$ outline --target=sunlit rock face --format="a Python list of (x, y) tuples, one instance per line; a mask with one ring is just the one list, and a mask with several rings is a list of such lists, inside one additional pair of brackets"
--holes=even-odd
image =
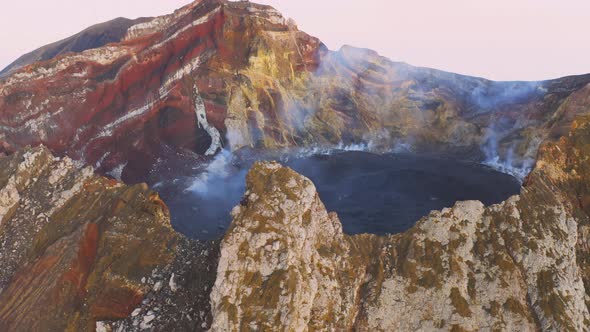
[(232, 225), (222, 242), (217, 278), (211, 295), (213, 315), (212, 331), (273, 328), (300, 331), (320, 329), (333, 330), (391, 331), (430, 330), (584, 330), (590, 328), (590, 316), (586, 302), (590, 277), (588, 265), (589, 203), (588, 159), (583, 156), (590, 152), (590, 117), (575, 120), (571, 133), (558, 142), (543, 145), (536, 169), (529, 176), (521, 194), (496, 205), (486, 207), (478, 201), (458, 202), (451, 208), (431, 212), (407, 232), (393, 236), (344, 235), (336, 215), (328, 213), (319, 199), (314, 186), (308, 179), (276, 163), (257, 163), (247, 177), (247, 191), (241, 204), (234, 209)]
[[(211, 148), (211, 133), (218, 132), (223, 146), (231, 150), (246, 147), (269, 149), (284, 147), (367, 143), (371, 148), (388, 150), (402, 147), (417, 151), (454, 153), (470, 159), (485, 160), (499, 168), (522, 167), (528, 172), (541, 140), (560, 136), (588, 98), (587, 75), (537, 83), (500, 83), (392, 62), (371, 51), (345, 47), (336, 52), (328, 51), (319, 40), (297, 29), (295, 24), (270, 7), (251, 3), (206, 0), (192, 3), (172, 14), (138, 22), (116, 22), (98, 29), (114, 30), (110, 44), (92, 43), (95, 34), (78, 35), (74, 40), (89, 39), (85, 47), (59, 47), (75, 52), (40, 57), (41, 62), (11, 67), (0, 83), (0, 149), (9, 153), (27, 145), (44, 144), (60, 155), (66, 154), (106, 173), (111, 172), (133, 182), (144, 180), (160, 157), (186, 151), (203, 155)], [(208, 126), (201, 126), (195, 111), (198, 100), (205, 108)]]
[[(126, 330), (153, 328), (167, 331), (172, 326), (188, 330), (194, 326), (207, 327), (210, 320), (208, 313), (209, 293), (215, 277), (206, 271), (214, 271), (216, 264), (215, 244), (205, 244), (187, 240), (173, 230), (169, 223), (168, 209), (155, 192), (148, 190), (146, 185), (127, 186), (111, 179), (95, 176), (91, 168), (81, 168), (68, 158), (56, 158), (44, 147), (20, 151), (8, 157), (0, 157), (0, 331), (93, 331), (98, 327), (108, 327), (115, 321)], [(197, 280), (192, 275), (202, 275)]]
[(242, 205), (236, 207), (233, 212), (235, 220), (222, 245), (222, 252), (217, 273), (218, 278), (211, 296), (215, 318), (212, 329), (216, 331), (228, 331), (243, 328), (270, 330), (274, 328), (296, 331), (307, 329), (330, 329), (349, 325), (356, 312), (357, 294), (351, 290), (359, 288), (365, 271), (362, 264), (352, 265), (343, 257), (352, 250), (342, 231), (342, 227), (335, 214), (329, 215), (321, 202), (311, 181), (276, 163), (258, 163), (251, 169), (247, 181), (248, 189)]

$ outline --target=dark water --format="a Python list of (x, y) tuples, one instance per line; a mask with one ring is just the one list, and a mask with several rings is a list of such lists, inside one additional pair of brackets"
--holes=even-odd
[[(432, 210), (437, 210), (454, 205), (458, 200), (481, 200), (485, 205), (498, 203), (519, 192), (520, 186), (516, 179), (483, 165), (453, 160), (405, 154), (376, 154), (361, 152), (340, 152), (329, 155), (317, 155), (300, 158), (284, 158), (283, 163), (309, 178), (315, 183), (321, 198), (328, 210), (337, 212), (343, 224), (344, 231), (349, 234), (368, 233), (382, 234), (403, 232)], [(229, 212), (240, 200), (244, 191), (244, 180), (250, 161), (232, 165), (232, 157), (228, 153), (217, 157), (206, 173), (193, 177), (184, 177), (160, 183), (156, 188), (170, 207), (173, 225), (178, 231), (195, 238), (208, 239), (222, 236), (231, 221)]]

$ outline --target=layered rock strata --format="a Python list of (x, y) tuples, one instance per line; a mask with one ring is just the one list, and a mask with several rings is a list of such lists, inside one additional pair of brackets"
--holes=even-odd
[[(116, 25), (117, 31), (109, 44), (93, 43), (94, 34), (77, 36), (75, 40), (88, 38), (88, 47), (64, 48), (76, 52), (40, 57), (40, 61), (9, 68), (10, 73), (0, 80), (0, 151), (13, 152), (27, 145), (45, 144), (54, 152), (92, 165), (104, 174), (119, 168), (125, 181), (142, 182), (164, 151), (190, 151), (210, 155), (221, 144), (231, 150), (247, 147), (270, 149), (362, 143), (374, 149), (402, 149), (455, 154), (508, 166), (527, 166), (534, 158), (540, 142), (563, 135), (582, 105), (588, 105), (590, 76), (578, 76), (543, 82), (495, 82), (392, 62), (374, 52), (346, 46), (336, 52), (329, 51), (318, 39), (298, 30), (295, 24), (270, 7), (247, 2), (204, 0), (194, 2), (169, 15)], [(195, 114), (195, 109), (205, 113), (208, 126)], [(108, 25), (96, 31), (110, 31)]]
[(144, 184), (128, 186), (114, 180), (93, 175), (92, 168), (81, 168), (68, 158), (56, 158), (44, 147), (22, 150), (10, 156), (0, 158), (0, 331), (87, 331), (123, 327), (127, 330), (205, 330), (210, 322), (209, 307), (209, 292), (212, 286), (217, 259), (216, 244), (191, 241), (176, 233), (170, 225), (168, 207)]

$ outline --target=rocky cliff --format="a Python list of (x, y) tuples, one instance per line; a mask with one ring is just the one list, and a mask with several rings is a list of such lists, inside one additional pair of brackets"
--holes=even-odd
[(68, 158), (55, 158), (44, 146), (33, 149), (26, 149), (10, 156), (0, 158), (0, 331), (90, 331), (107, 327), (114, 321), (126, 330), (155, 328), (159, 330), (189, 330), (206, 328), (209, 323), (209, 291), (213, 284), (217, 252), (215, 243), (202, 243), (185, 239), (170, 227), (168, 209), (156, 194), (143, 185), (127, 186), (114, 180), (93, 175), (93, 168), (81, 168)]
[[(495, 82), (392, 62), (371, 51), (345, 47), (336, 52), (329, 51), (318, 39), (298, 30), (295, 24), (270, 7), (247, 2), (205, 0), (194, 2), (169, 15), (134, 22), (118, 21), (92, 28), (88, 32), (72, 37), (75, 45), (61, 42), (34, 52), (37, 62), (23, 61), (22, 65), (10, 67), (0, 82), (0, 151), (12, 152), (27, 145), (45, 144), (54, 152), (93, 166), (103, 173), (118, 169), (127, 181), (144, 181), (156, 161), (166, 152), (193, 152), (203, 155), (211, 149), (211, 128), (219, 132), (220, 145), (232, 150), (247, 146), (266, 149), (288, 147), (364, 143), (376, 149), (406, 148), (421, 151), (452, 153), (471, 158), (518, 166), (533, 160), (540, 142), (563, 135), (582, 105), (587, 105), (590, 76), (571, 77), (545, 82)], [(205, 116), (209, 127), (200, 126), (199, 113)], [(109, 35), (111, 39), (95, 40), (96, 35)]]
[[(590, 76), (569, 77), (545, 82), (495, 82), (392, 62), (371, 51), (345, 47), (334, 53), (268, 6), (219, 0), (202, 0), (190, 4), (169, 15), (136, 21), (116, 20), (28, 54), (4, 71), (0, 80), (0, 154), (0, 209), (0, 330), (134, 331), (241, 330), (516, 330), (575, 331), (590, 329), (589, 299), (590, 131)], [(180, 158), (179, 153), (198, 153), (202, 161), (222, 148), (236, 150), (245, 147), (268, 150), (289, 147), (328, 146), (361, 142), (374, 149), (406, 149), (450, 154), (517, 167), (535, 164), (519, 195), (488, 208), (477, 201), (457, 202), (454, 207), (430, 213), (405, 233), (386, 236), (343, 234), (337, 215), (327, 212), (311, 181), (276, 163), (257, 163), (249, 173), (247, 191), (221, 244), (188, 240), (171, 229), (167, 205), (144, 184), (129, 185), (93, 173), (110, 173), (134, 183), (143, 181), (161, 158)]]
[(581, 331), (590, 328), (588, 300), (589, 266), (589, 180), (590, 118), (586, 116), (574, 121), (571, 133), (557, 142), (544, 145), (535, 169), (529, 176), (521, 193), (500, 204), (486, 207), (478, 201), (458, 202), (451, 208), (431, 212), (406, 233), (381, 237), (370, 235), (350, 236), (343, 234), (337, 215), (327, 213), (311, 181), (278, 163), (257, 163), (247, 177), (247, 191), (241, 204), (234, 209), (232, 225), (222, 242), (216, 282), (211, 295), (213, 315), (212, 331), (263, 330), (307, 331), (312, 330), (406, 331), (417, 330), (450, 330), (454, 331), (505, 330)]
[(166, 205), (144, 185), (127, 186), (114, 180), (93, 175), (92, 168), (83, 168), (68, 158), (56, 158), (44, 147), (24, 150), (0, 159), (0, 328), (5, 331), (34, 330), (131, 330), (175, 331), (277, 330), (512, 330), (577, 331), (589, 329), (588, 292), (590, 279), (589, 256), (590, 169), (587, 156), (590, 152), (590, 116), (574, 119), (570, 135), (543, 145), (534, 171), (528, 176), (521, 193), (500, 204), (487, 207), (476, 201), (458, 202), (451, 208), (433, 212), (405, 233), (386, 236), (343, 234), (337, 215), (327, 212), (310, 180), (276, 163), (257, 163), (248, 174), (245, 197), (232, 213), (234, 219), (218, 250), (218, 243), (187, 240), (171, 229)]

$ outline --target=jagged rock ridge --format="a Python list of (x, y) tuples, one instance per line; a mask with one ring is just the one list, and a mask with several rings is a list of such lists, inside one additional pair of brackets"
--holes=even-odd
[(572, 132), (558, 142), (544, 145), (536, 168), (528, 178), (521, 194), (500, 204), (487, 207), (476, 201), (458, 202), (454, 207), (432, 212), (406, 233), (381, 237), (370, 235), (345, 236), (336, 215), (327, 213), (311, 181), (276, 163), (257, 163), (248, 174), (245, 199), (233, 211), (234, 220), (222, 243), (216, 283), (211, 295), (213, 315), (212, 331), (243, 330), (336, 330), (385, 331), (438, 330), (471, 331), (477, 330), (580, 331), (590, 328), (588, 301), (589, 270), (588, 259), (590, 196), (587, 154), (590, 150), (590, 117), (574, 120)]
[(169, 214), (166, 205), (144, 184), (128, 186), (114, 180), (93, 175), (93, 168), (81, 168), (68, 158), (56, 158), (44, 147), (19, 151), (9, 157), (0, 157), (0, 331), (92, 331), (97, 327), (121, 327), (128, 331), (152, 328), (160, 330), (201, 330), (207, 328), (210, 318), (208, 307), (209, 291), (212, 286), (216, 261), (216, 244), (191, 241), (176, 233), (169, 224)]
[[(571, 133), (557, 142), (544, 144), (536, 167), (527, 180), (520, 195), (488, 208), (475, 201), (457, 203), (454, 207), (432, 212), (407, 233), (381, 237), (372, 235), (346, 236), (335, 214), (327, 213), (311, 181), (276, 163), (257, 163), (248, 175), (248, 190), (241, 204), (233, 210), (234, 221), (222, 243), (218, 265), (215, 245), (188, 241), (171, 231), (166, 206), (143, 185), (128, 187), (116, 181), (92, 175), (91, 168), (81, 169), (68, 158), (55, 158), (44, 148), (29, 149), (0, 159), (0, 246), (1, 261), (0, 325), (3, 330), (73, 329), (178, 330), (216, 330), (254, 329), (415, 330), (421, 329), (474, 330), (514, 329), (554, 331), (586, 330), (590, 325), (587, 302), (590, 277), (588, 245), (590, 202), (588, 155), (590, 151), (590, 117), (586, 116), (574, 120)], [(210, 290), (212, 312), (207, 308)]]

